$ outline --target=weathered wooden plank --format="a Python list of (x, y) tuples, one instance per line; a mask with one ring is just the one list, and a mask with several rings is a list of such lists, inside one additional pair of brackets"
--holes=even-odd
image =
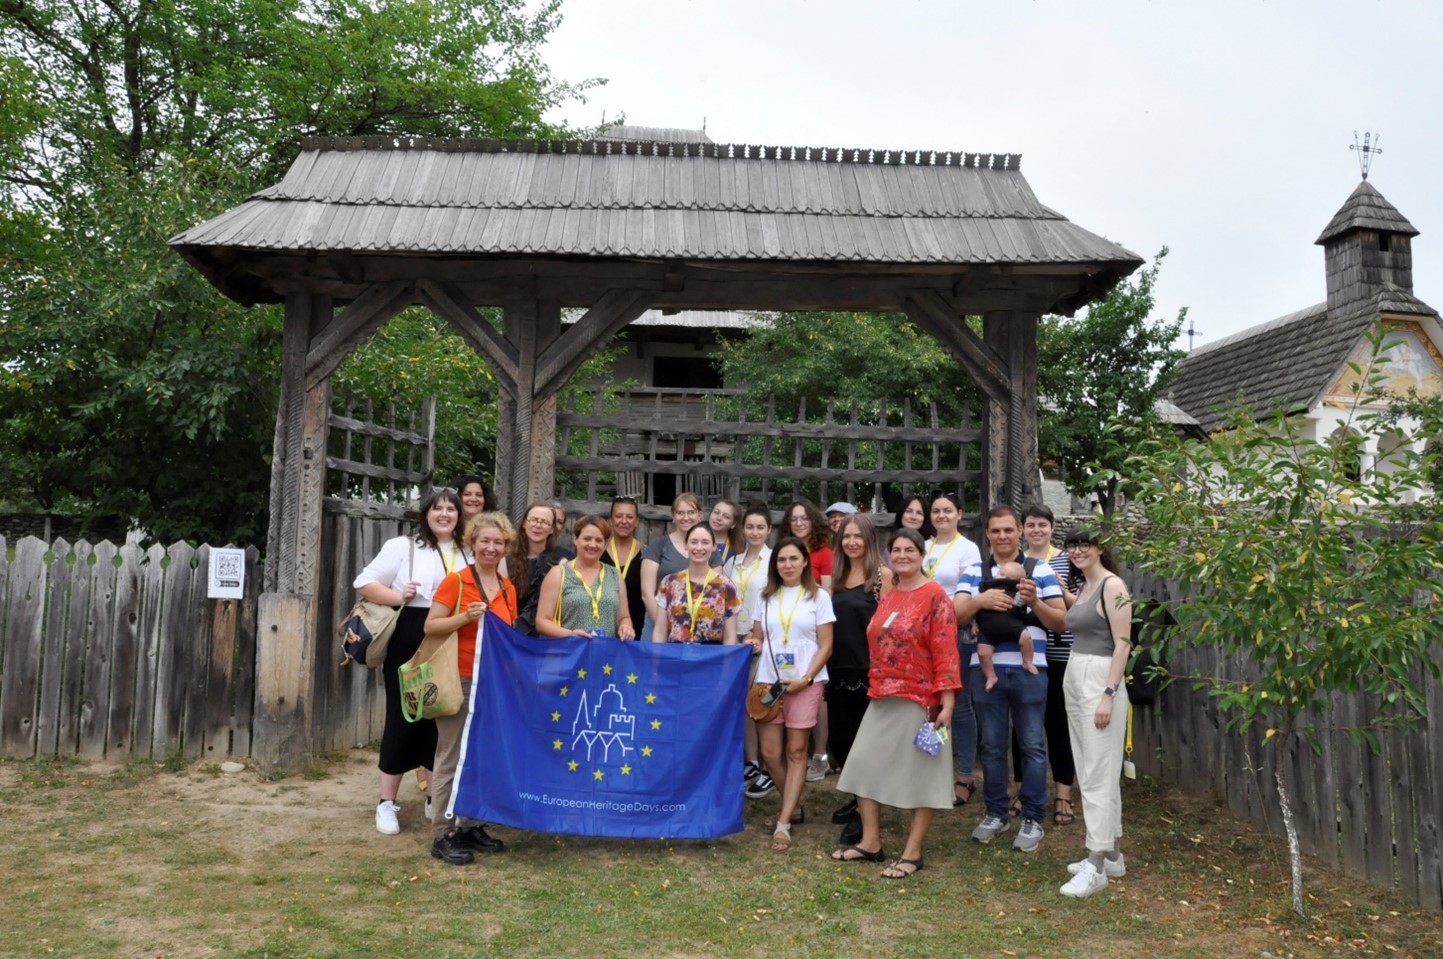
[[(804, 465), (796, 466), (740, 465), (727, 462), (707, 464), (708, 471), (716, 475), (749, 479), (782, 479), (796, 482), (816, 479), (816, 468)], [(959, 474), (954, 471), (913, 470), (909, 472), (899, 471), (887, 471), (888, 478), (893, 481), (923, 484), (935, 484), (974, 481), (980, 478), (980, 473), (974, 472)], [(606, 458), (593, 459), (579, 456), (557, 456), (557, 468), (573, 470), (623, 470), (628, 461)], [(681, 461), (660, 461), (646, 464), (648, 473), (671, 475), (687, 475), (697, 471), (698, 463)], [(839, 470), (832, 473), (833, 481), (872, 482), (878, 475), (870, 470)]]
[(256, 668), (256, 706), (253, 720), (252, 753), (259, 761), (284, 768), (299, 768), (305, 765), (311, 752), (313, 667), (314, 604), (312, 595), (261, 593), (257, 615), (259, 626)]
[(1419, 791), (1415, 778), (1416, 771), (1410, 759), (1410, 747), (1419, 730), (1415, 727), (1394, 726), (1383, 736), (1391, 812), (1390, 847), (1393, 853), (1394, 879), (1400, 891), (1411, 901), (1419, 901), (1419, 867), (1417, 841), (1417, 817), (1414, 803)]
[(1303, 727), (1313, 725), (1317, 718), (1311, 714), (1306, 714), (1300, 718), (1299, 729), (1287, 745), (1287, 772), (1294, 801), (1293, 805), (1294, 819), (1301, 847), (1305, 854), (1312, 855), (1326, 843), (1327, 833), (1333, 830), (1331, 811), (1319, 798), (1316, 779), (1311, 773), (1316, 758), (1309, 743), (1309, 735)]
[(141, 567), (140, 596), (140, 618), (138, 626), (136, 685), (132, 738), (133, 756), (154, 757), (155, 708), (158, 693), (157, 682), (161, 646), (164, 641), (161, 625), (165, 603), (164, 586), (164, 549), (157, 544), (146, 551)]
[(210, 545), (201, 545), (194, 551), (194, 574), (190, 579), (186, 609), (190, 622), (183, 638), (184, 643), (183, 670), (179, 679), (183, 701), (180, 722), (180, 751), (187, 758), (192, 759), (207, 756), (206, 732), (208, 723), (210, 664), (209, 659), (213, 641), (214, 607), (224, 601), (208, 599)]
[[(1415, 802), (1417, 811), (1418, 901), (1421, 906), (1438, 911), (1443, 909), (1443, 823), (1439, 822), (1443, 814), (1443, 683), (1429, 676), (1419, 667), (1414, 674), (1426, 693), (1427, 717), (1419, 733), (1412, 741), (1412, 760), (1421, 773), (1415, 773), (1414, 779), (1418, 789)], [(1443, 654), (1443, 650), (1435, 646), (1434, 655)]]
[(222, 757), (233, 753), (231, 742), (234, 671), (239, 634), (239, 622), (243, 601), (231, 599), (211, 600), (206, 631), (209, 646), (206, 652), (206, 700), (202, 706), (199, 728), (205, 756)]
[(182, 718), (186, 695), (186, 654), (192, 640), (194, 626), (191, 589), (194, 577), (193, 562), (196, 551), (188, 544), (178, 541), (168, 548), (162, 584), (162, 599), (155, 651), (155, 694), (152, 704), (152, 725), (151, 756), (158, 758), (179, 755), (181, 751)]
[(428, 475), (418, 470), (414, 470), (344, 459), (337, 457), (327, 456), (324, 461), (327, 469), (339, 471), (356, 476), (361, 476), (373, 479), (380, 479), (407, 485), (420, 485), (429, 479)]
[(1337, 726), (1332, 734), (1334, 756), (1337, 761), (1337, 780), (1339, 784), (1341, 865), (1344, 872), (1355, 877), (1366, 876), (1365, 830), (1366, 812), (1363, 808), (1370, 799), (1365, 795), (1363, 753), (1366, 747), (1353, 743), (1344, 730), (1362, 725), (1359, 698), (1352, 696), (1337, 698), (1334, 708)]
[[(332, 413), (329, 418), (329, 423), (332, 428), (344, 430), (349, 434), (355, 434), (391, 440), (395, 442), (421, 447), (429, 444), (428, 436), (419, 431), (402, 429), (375, 423), (345, 414)], [(346, 442), (350, 442), (349, 435)]]
[(1338, 787), (1333, 739), (1329, 731), (1336, 721), (1336, 713), (1331, 704), (1317, 713), (1316, 726), (1317, 751), (1309, 750), (1300, 756), (1299, 778), (1306, 776), (1312, 779), (1314, 800), (1316, 804), (1316, 845), (1312, 852), (1327, 868), (1336, 868), (1340, 856), (1338, 818)]
[(141, 630), (141, 610), (143, 595), (144, 554), (136, 545), (127, 543), (118, 550), (121, 563), (116, 572), (112, 620), (114, 624), (111, 667), (110, 701), (105, 724), (108, 759), (120, 760), (145, 754), (143, 748), (137, 748), (134, 733), (137, 693), (144, 648)]
[(48, 570), (46, 559), (47, 545), (37, 538), (26, 537), (17, 542), (15, 556), (9, 567), (9, 591), (4, 672), (0, 677), (0, 753), (8, 757), (29, 758), (36, 754), (36, 719), (42, 651), (44, 616)]
[(124, 614), (115, 607), (117, 547), (105, 540), (94, 547), (90, 600), (86, 615), (90, 642), (79, 717), (78, 752), (82, 759), (98, 761), (105, 758), (107, 749), (107, 724), (113, 692), (112, 685), (116, 675), (114, 668), (114, 644), (118, 618)]
[(232, 673), (231, 754), (236, 755), (250, 755), (253, 733), (255, 670), (258, 625), (258, 603), (263, 583), (259, 573), (261, 568), (258, 551), (251, 546), (247, 551), (245, 596), (241, 603), (237, 626), (236, 651)]
[(88, 615), (95, 576), (91, 561), (94, 547), (82, 539), (72, 547), (73, 562), (70, 567), (69, 607), (65, 618), (70, 634), (64, 663), (58, 717), (57, 751), (65, 756), (78, 752), (80, 724), (84, 700), (87, 671), (95, 656), (96, 630)]
[[(51, 545), (48, 566), (44, 620), (40, 652), (39, 698), (35, 722), (35, 749), (38, 756), (52, 756), (58, 753), (59, 718), (61, 710), (61, 691), (68, 646), (76, 640), (67, 627), (66, 617), (69, 611), (69, 592), (72, 576), (69, 560), (71, 549), (67, 540), (58, 539)], [(78, 638), (83, 651), (84, 635)]]
[[(977, 443), (982, 439), (982, 430), (975, 428), (948, 428), (933, 430), (925, 426), (873, 424), (851, 424), (801, 421), (770, 423), (709, 419), (698, 423), (697, 431), (713, 433), (718, 442), (740, 442), (748, 438), (768, 436), (785, 439), (819, 439), (929, 443)], [(673, 434), (677, 432), (677, 420), (671, 416), (644, 416), (640, 414), (568, 413), (557, 414), (558, 426), (584, 428), (624, 430), (630, 433), (650, 433)]]
[(321, 504), (324, 512), (348, 516), (395, 521), (403, 521), (411, 507), (404, 503), (369, 503), (355, 500), (332, 497), (326, 497)]
[[(1386, 755), (1367, 748), (1362, 755), (1362, 764), (1365, 800), (1363, 808), (1365, 839), (1364, 856), (1366, 869), (1365, 876), (1373, 881), (1392, 887), (1394, 880), (1393, 833), (1390, 774)], [(1380, 697), (1364, 694), (1361, 698), (1362, 714), (1369, 722), (1381, 713), (1382, 705)]]

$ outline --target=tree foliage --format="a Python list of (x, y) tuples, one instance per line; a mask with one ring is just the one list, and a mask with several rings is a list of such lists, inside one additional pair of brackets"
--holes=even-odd
[[(1410, 722), (1425, 713), (1420, 675), (1440, 676), (1438, 623), (1443, 604), (1443, 512), (1427, 493), (1438, 460), (1439, 413), (1435, 408), (1415, 438), (1435, 440), (1422, 454), (1404, 445), (1382, 467), (1361, 473), (1354, 468), (1364, 447), (1388, 434), (1400, 413), (1357, 403), (1347, 426), (1322, 443), (1305, 439), (1298, 419), (1278, 415), (1260, 422), (1243, 409), (1206, 442), (1184, 442), (1159, 429), (1144, 435), (1129, 427), (1115, 430), (1134, 451), (1124, 462), (1136, 495), (1119, 523), (1117, 541), (1136, 568), (1191, 588), (1187, 600), (1172, 610), (1178, 625), (1169, 643), (1210, 645), (1243, 656), (1253, 667), (1247, 677), (1178, 676), (1209, 692), (1234, 728), (1263, 724), (1275, 754), (1275, 771), (1294, 860), (1294, 905), (1302, 912), (1301, 868), (1284, 759), (1295, 734), (1308, 738), (1317, 732), (1306, 724), (1342, 693), (1372, 693), (1386, 705), (1367, 727), (1348, 730), (1356, 739), (1378, 748), (1377, 730), (1390, 722)], [(1386, 331), (1373, 334), (1372, 362), (1358, 371), (1361, 401), (1380, 386), (1379, 362), (1386, 352)]]
[[(0, 3), (0, 418), (0, 476), (12, 505), (70, 509), (90, 517), (115, 516), (160, 536), (253, 542), (263, 535), (278, 370), (279, 316), (274, 307), (242, 310), (223, 298), (164, 245), (169, 236), (224, 209), (280, 177), (307, 134), (549, 135), (544, 110), (585, 90), (551, 78), (538, 47), (559, 22), (558, 0), (537, 4), (516, 0), (126, 0), (110, 3), (16, 0)], [(377, 370), (358, 377), (386, 397), (382, 370), (433, 360), (450, 345), (420, 336), (420, 325), (381, 339), (409, 352), (367, 351)], [(468, 390), (485, 378), (473, 375), (446, 385)], [(487, 412), (455, 411), (485, 425)]]
[[(1156, 422), (1155, 404), (1185, 353), (1174, 346), (1186, 315), (1185, 307), (1174, 319), (1152, 318), (1155, 283), (1168, 250), (1164, 247), (1149, 266), (1115, 288), (1107, 298), (1073, 319), (1048, 315), (1040, 324), (1038, 338), (1038, 387), (1043, 399), (1039, 411), (1039, 443), (1041, 457), (1061, 465), (1069, 488), (1075, 494), (1097, 493), (1103, 513), (1112, 514), (1126, 451), (1101, 426), (1116, 417), (1138, 425)], [(1110, 470), (1110, 478), (1099, 484), (1094, 479), (1099, 470)]]

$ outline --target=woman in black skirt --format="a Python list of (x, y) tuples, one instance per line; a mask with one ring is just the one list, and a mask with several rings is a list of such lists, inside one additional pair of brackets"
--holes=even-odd
[(353, 583), (362, 599), (402, 608), (382, 667), (386, 695), (385, 720), (380, 749), (380, 795), (375, 814), (376, 829), (389, 836), (399, 832), (397, 795), (404, 774), (413, 769), (425, 769), (428, 777), (434, 761), (436, 734), (434, 721), (406, 722), (401, 711), (398, 669), (416, 653), (422, 640), (433, 593), (445, 576), (469, 564), (472, 559), (462, 544), (462, 530), (458, 529), (463, 509), (461, 499), (453, 489), (436, 489), (421, 504), (422, 527), (418, 534), (389, 539)]

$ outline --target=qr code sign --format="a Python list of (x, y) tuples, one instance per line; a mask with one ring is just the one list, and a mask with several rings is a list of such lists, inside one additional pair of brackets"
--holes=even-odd
[(216, 577), (219, 586), (236, 587), (240, 585), (243, 572), (243, 566), (242, 557), (234, 554), (224, 554), (217, 557), (216, 562)]

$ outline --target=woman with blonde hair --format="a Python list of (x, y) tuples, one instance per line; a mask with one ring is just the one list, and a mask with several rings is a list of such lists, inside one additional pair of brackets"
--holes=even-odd
[(454, 866), (471, 862), (475, 852), (495, 852), (504, 849), (504, 843), (488, 834), (483, 823), (449, 817), (454, 778), (460, 756), (461, 742), (470, 710), (479, 621), (488, 610), (507, 623), (514, 623), (519, 602), (514, 585), (499, 573), (499, 566), (516, 534), (509, 520), (501, 512), (481, 512), (472, 519), (466, 536), (474, 558), (472, 564), (448, 575), (437, 588), (424, 627), (426, 636), (443, 637), (456, 631), (458, 640), (458, 669), (462, 680), (463, 704), (457, 714), (436, 719), (436, 758), (431, 787), (434, 804), (432, 856)]
[(656, 595), (662, 579), (687, 567), (689, 561), (686, 554), (685, 536), (702, 518), (702, 501), (694, 494), (685, 491), (674, 499), (671, 509), (673, 528), (671, 532), (652, 541), (642, 554), (641, 578), (644, 601), (646, 605), (646, 620), (639, 637), (644, 641), (651, 639), (652, 629), (658, 614)]
[(540, 589), (536, 622), (538, 635), (549, 638), (612, 636), (625, 640), (635, 639), (624, 582), (615, 568), (604, 565), (601, 560), (611, 529), (607, 521), (596, 515), (586, 515), (577, 520), (572, 531), (576, 554), (574, 559), (560, 562), (547, 573)]

